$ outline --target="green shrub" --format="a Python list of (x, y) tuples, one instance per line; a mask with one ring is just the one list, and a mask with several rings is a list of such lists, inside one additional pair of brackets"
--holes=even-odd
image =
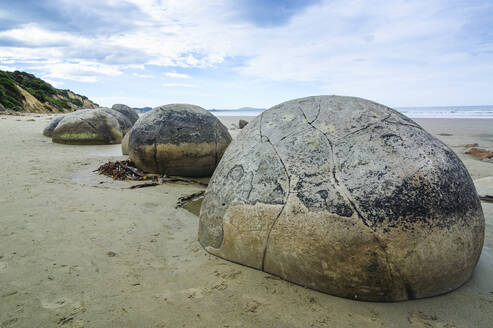
[(83, 106), (83, 102), (79, 99), (75, 98), (69, 98), (69, 101), (73, 104), (79, 107), (82, 107)]

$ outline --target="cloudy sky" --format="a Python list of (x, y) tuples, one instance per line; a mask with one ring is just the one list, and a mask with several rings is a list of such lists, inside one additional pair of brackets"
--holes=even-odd
[(283, 1), (237, 0), (0, 0), (0, 70), (23, 70), (36, 74), (60, 88), (69, 88), (103, 105), (121, 102), (134, 106), (154, 106), (175, 102), (193, 103), (206, 108), (269, 107), (286, 100), (309, 95), (332, 94), (360, 96), (393, 106), (476, 105), (493, 104), (493, 0), (386, 0), (287, 0)]

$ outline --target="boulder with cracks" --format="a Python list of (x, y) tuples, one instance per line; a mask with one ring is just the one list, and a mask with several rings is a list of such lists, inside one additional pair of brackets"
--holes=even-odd
[(199, 228), (199, 241), (208, 252), (226, 259), (268, 272), (295, 283), (337, 296), (372, 301), (396, 301), (433, 296), (453, 290), (469, 279), (479, 258), (484, 238), (484, 218), (479, 200), (470, 176), (460, 160), (450, 149), (411, 120), (390, 108), (360, 98), (333, 96), (319, 96), (293, 100), (273, 107), (251, 121), (226, 151), (211, 180), (201, 208)]

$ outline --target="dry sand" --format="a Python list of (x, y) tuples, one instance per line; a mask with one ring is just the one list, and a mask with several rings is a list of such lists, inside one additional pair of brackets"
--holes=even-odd
[[(185, 210), (174, 208), (178, 197), (202, 190), (198, 185), (171, 184), (139, 189), (122, 189), (132, 183), (113, 181), (92, 171), (108, 160), (122, 159), (119, 146), (72, 146), (55, 144), (40, 134), (48, 121), (46, 116), (0, 116), (0, 184), (0, 327), (378, 327), (493, 327), (493, 204), (483, 203), (487, 224), (485, 246), (478, 266), (471, 280), (458, 290), (439, 297), (398, 303), (375, 303), (354, 301), (330, 296), (289, 283), (265, 273), (222, 260), (206, 253), (197, 242), (198, 218)], [(493, 181), (493, 164), (478, 161), (464, 154), (463, 144), (479, 143), (480, 147), (493, 149), (493, 120), (418, 119), (419, 123), (434, 134), (445, 133), (453, 136), (437, 136), (458, 153), (482, 189), (491, 188)], [(237, 122), (238, 117), (221, 118), (229, 128)], [(234, 136), (239, 130), (231, 130)]]

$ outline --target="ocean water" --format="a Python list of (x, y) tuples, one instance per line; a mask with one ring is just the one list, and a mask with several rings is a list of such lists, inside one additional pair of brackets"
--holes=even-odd
[(409, 107), (395, 108), (399, 111), (405, 115), (412, 118), (493, 118), (493, 106), (452, 106), (448, 107)]
[[(395, 109), (407, 116), (411, 118), (486, 118), (493, 119), (493, 106), (451, 106), (429, 107), (399, 107)], [(232, 110), (227, 109), (221, 110), (214, 109), (209, 111), (216, 116), (256, 116), (263, 112), (266, 109), (250, 109), (246, 110), (242, 109), (237, 110), (231, 109)]]

